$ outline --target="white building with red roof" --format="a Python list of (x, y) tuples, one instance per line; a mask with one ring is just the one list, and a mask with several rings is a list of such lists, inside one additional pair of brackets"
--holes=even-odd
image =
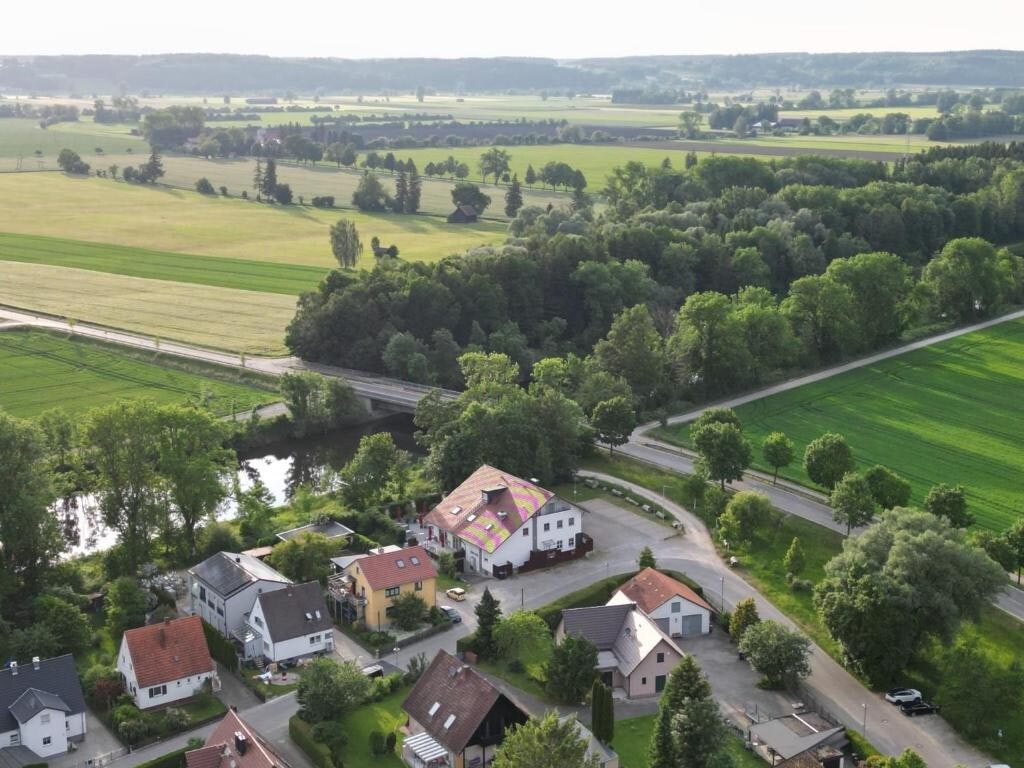
[(435, 554), (447, 551), (464, 558), (465, 571), (490, 575), (505, 576), (522, 569), (531, 569), (580, 556), (591, 550), (593, 543), (583, 530), (583, 511), (533, 482), (525, 480), (488, 465), (482, 465), (429, 512), (424, 518), (428, 541), (424, 545)]
[(712, 607), (689, 586), (653, 568), (647, 567), (617, 589), (607, 604), (612, 605), (634, 603), (647, 616), (654, 621), (663, 632), (671, 637), (686, 637), (709, 633)]
[(124, 633), (119, 650), (117, 668), (123, 678), (125, 689), (133, 698), (140, 709), (166, 706), (198, 694), (208, 679), (217, 687), (214, 664), (209, 652), (200, 618), (196, 615), (129, 630)]

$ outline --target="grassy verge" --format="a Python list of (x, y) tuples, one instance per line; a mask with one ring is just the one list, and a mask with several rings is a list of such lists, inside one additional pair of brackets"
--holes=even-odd
[[(404, 765), (399, 756), (404, 736), (398, 729), (408, 718), (400, 706), (409, 693), (408, 689), (403, 687), (378, 702), (366, 703), (340, 720), (344, 730), (349, 737), (347, 745), (341, 750), (341, 763), (346, 768), (400, 768)], [(384, 734), (395, 732), (398, 738), (396, 753), (380, 756), (371, 755), (369, 739), (370, 734), (374, 729)]]
[[(794, 441), (798, 458), (811, 440), (830, 430), (845, 435), (861, 469), (883, 463), (911, 481), (913, 503), (920, 505), (932, 483), (944, 482), (963, 485), (979, 527), (1002, 531), (1018, 518), (1024, 505), (1024, 489), (1016, 479), (1016, 469), (1024, 459), (1024, 413), (1019, 409), (1016, 394), (1024, 384), (1024, 321), (1011, 321), (739, 406), (736, 411), (754, 448), (755, 467), (772, 471), (760, 462), (760, 444), (770, 431), (783, 431)], [(689, 441), (687, 425), (655, 429), (655, 437), (686, 447)], [(813, 488), (799, 460), (782, 470), (782, 476)]]
[(211, 365), (193, 365), (182, 360), (180, 367), (169, 357), (92, 340), (38, 330), (11, 329), (0, 333), (0, 407), (16, 416), (35, 417), (47, 409), (59, 407), (72, 416), (123, 398), (148, 398), (162, 404), (196, 402), (207, 395), (213, 412), (224, 415), (281, 399), (263, 379)]
[[(620, 768), (649, 768), (650, 763), (648, 753), (649, 746), (657, 718), (656, 713), (627, 719), (616, 722), (612, 744), (620, 759)], [(764, 768), (765, 762), (750, 751), (745, 749), (742, 738), (730, 733), (726, 740), (724, 751), (732, 757), (736, 768)]]
[(634, 483), (664, 496), (670, 500), (699, 514), (699, 509), (695, 509), (695, 505), (688, 476), (662, 469), (622, 456), (609, 456), (603, 453), (597, 453), (586, 458), (581, 464), (581, 469), (604, 473)]
[(550, 701), (543, 682), (546, 678), (545, 668), (551, 656), (552, 647), (549, 645), (536, 651), (530, 658), (518, 659), (522, 666), (523, 672), (512, 671), (508, 666), (512, 659), (489, 660), (482, 660), (477, 664), (481, 670), (503, 680), (518, 689), (523, 691), (544, 701)]

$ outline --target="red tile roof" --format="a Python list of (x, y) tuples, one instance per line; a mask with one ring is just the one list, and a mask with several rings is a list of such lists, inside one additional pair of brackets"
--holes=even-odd
[[(206, 740), (204, 747), (186, 752), (185, 756), (187, 768), (266, 768), (288, 768), (288, 763), (279, 756), (268, 743), (252, 730), (245, 721), (240, 718), (234, 710), (229, 711)], [(237, 734), (244, 738), (245, 750), (244, 755), (240, 752)]]
[(437, 570), (425, 549), (421, 545), (395, 551), (366, 556), (355, 562), (354, 567), (361, 570), (372, 590), (379, 590), (437, 577)]
[(696, 593), (693, 589), (653, 568), (647, 567), (623, 585), (617, 590), (636, 603), (643, 612), (649, 614), (674, 596), (678, 596), (700, 607), (712, 611), (711, 606)]
[(451, 533), (491, 554), (555, 495), (535, 484), (488, 465), (482, 465), (428, 513), (425, 517), (426, 522)]
[(209, 653), (200, 618), (196, 616), (190, 616), (126, 631), (124, 635), (139, 686), (148, 687), (213, 671), (214, 665)]

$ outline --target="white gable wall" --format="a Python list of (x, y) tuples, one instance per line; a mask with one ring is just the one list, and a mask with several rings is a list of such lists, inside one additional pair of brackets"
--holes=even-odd
[(169, 681), (156, 686), (141, 687), (138, 683), (132, 659), (126, 641), (123, 636), (119, 653), (117, 667), (123, 678), (125, 690), (131, 695), (138, 707), (142, 709), (168, 705), (180, 700), (187, 699), (198, 694), (201, 690), (204, 682), (213, 677), (213, 670), (188, 677)]
[(268, 659), (276, 662), (313, 655), (333, 652), (333, 632), (329, 627), (326, 631), (311, 632), (296, 638), (280, 641), (276, 641), (271, 635), (270, 629), (267, 625), (260, 602), (255, 600), (249, 615), (248, 624), (256, 631), (262, 635), (262, 653)]
[(67, 752), (68, 735), (65, 712), (60, 710), (44, 709), (20, 727), (21, 744), (27, 747), (41, 757), (46, 757)]
[[(682, 635), (682, 617), (699, 615), (701, 619), (701, 633), (706, 634), (710, 632), (710, 611), (679, 596), (673, 596), (647, 615), (653, 620), (659, 621), (659, 625), (666, 626), (661, 620), (667, 621), (667, 628), (666, 633), (674, 637)], [(635, 602), (621, 591), (616, 591), (606, 604), (621, 604)], [(678, 606), (674, 611), (673, 606)]]
[(471, 543), (465, 542), (467, 570), (491, 574), (495, 565), (499, 566), (511, 562), (516, 569), (528, 562), (531, 552), (552, 549), (572, 550), (575, 546), (576, 534), (583, 532), (583, 511), (571, 505), (566, 509), (557, 510), (559, 506), (566, 506), (565, 502), (555, 497), (514, 532), (491, 554)]

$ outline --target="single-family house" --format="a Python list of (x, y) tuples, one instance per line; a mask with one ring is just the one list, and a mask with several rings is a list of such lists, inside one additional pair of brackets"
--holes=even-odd
[(327, 520), (322, 522), (316, 522), (277, 533), (276, 537), (283, 541), (295, 539), (304, 535), (314, 533), (322, 535), (333, 541), (344, 544), (354, 532), (349, 528), (341, 523), (333, 520)]
[(401, 706), (409, 716), (408, 733), (402, 748), (403, 759), (410, 768), (472, 768), (489, 765), (508, 728), (525, 723), (530, 718), (526, 710), (499, 690), (480, 674), (445, 651), (440, 650)]
[(391, 606), (395, 598), (411, 592), (421, 598), (428, 609), (435, 606), (437, 569), (426, 550), (421, 545), (408, 548), (368, 555), (351, 563), (346, 571), (348, 580), (339, 588), (354, 609), (354, 618), (359, 619), (380, 630), (390, 625)]
[(247, 621), (253, 637), (250, 643), (246, 643), (245, 658), (261, 657), (273, 662), (288, 661), (333, 652), (333, 623), (325, 601), (321, 585), (314, 581), (302, 584), (289, 585), (282, 589), (263, 593), (257, 596)]
[(289, 768), (289, 764), (276, 752), (272, 745), (251, 728), (232, 707), (205, 741), (203, 746), (185, 753), (186, 768)]
[(189, 570), (191, 603), (191, 614), (199, 616), (226, 637), (232, 637), (236, 630), (245, 629), (245, 615), (250, 611), (258, 594), (281, 589), (293, 582), (267, 564), (256, 558), (242, 553), (219, 552)]
[(555, 634), (555, 642), (560, 643), (569, 635), (580, 636), (590, 641), (598, 650), (597, 669), (603, 682), (614, 689), (622, 689), (628, 698), (655, 696), (663, 690), (669, 674), (683, 656), (682, 649), (632, 602), (563, 610), (561, 620)]
[(0, 751), (11, 749), (13, 758), (27, 749), (40, 758), (67, 753), (71, 744), (82, 741), (86, 733), (86, 705), (73, 658), (69, 653), (64, 655), (47, 659), (33, 658), (30, 664), (19, 664), (14, 661), (0, 671)]
[(633, 603), (659, 626), (663, 632), (671, 637), (687, 637), (710, 633), (712, 607), (690, 587), (653, 568), (646, 568), (617, 589), (609, 601), (608, 605)]
[(477, 221), (478, 217), (478, 213), (474, 205), (467, 204), (463, 204), (457, 206), (453, 212), (447, 216), (448, 223), (472, 223)]
[(166, 706), (192, 697), (199, 693), (208, 679), (215, 688), (219, 686), (213, 661), (210, 656), (201, 621), (198, 616), (189, 616), (128, 630), (123, 634), (118, 657), (117, 668), (123, 679), (125, 690), (133, 698), (140, 709)]
[(423, 519), (427, 532), (426, 546), (436, 555), (448, 550), (470, 572), (504, 577), (515, 571), (525, 571), (581, 556), (592, 550), (594, 542), (583, 531), (583, 511), (536, 484), (487, 465), (483, 465), (438, 503)]
[(774, 765), (781, 760), (786, 761), (810, 750), (818, 750), (824, 747), (831, 747), (839, 751), (849, 743), (843, 726), (829, 722), (816, 713), (804, 712), (791, 714), (749, 726), (747, 730), (747, 740), (756, 752)]

